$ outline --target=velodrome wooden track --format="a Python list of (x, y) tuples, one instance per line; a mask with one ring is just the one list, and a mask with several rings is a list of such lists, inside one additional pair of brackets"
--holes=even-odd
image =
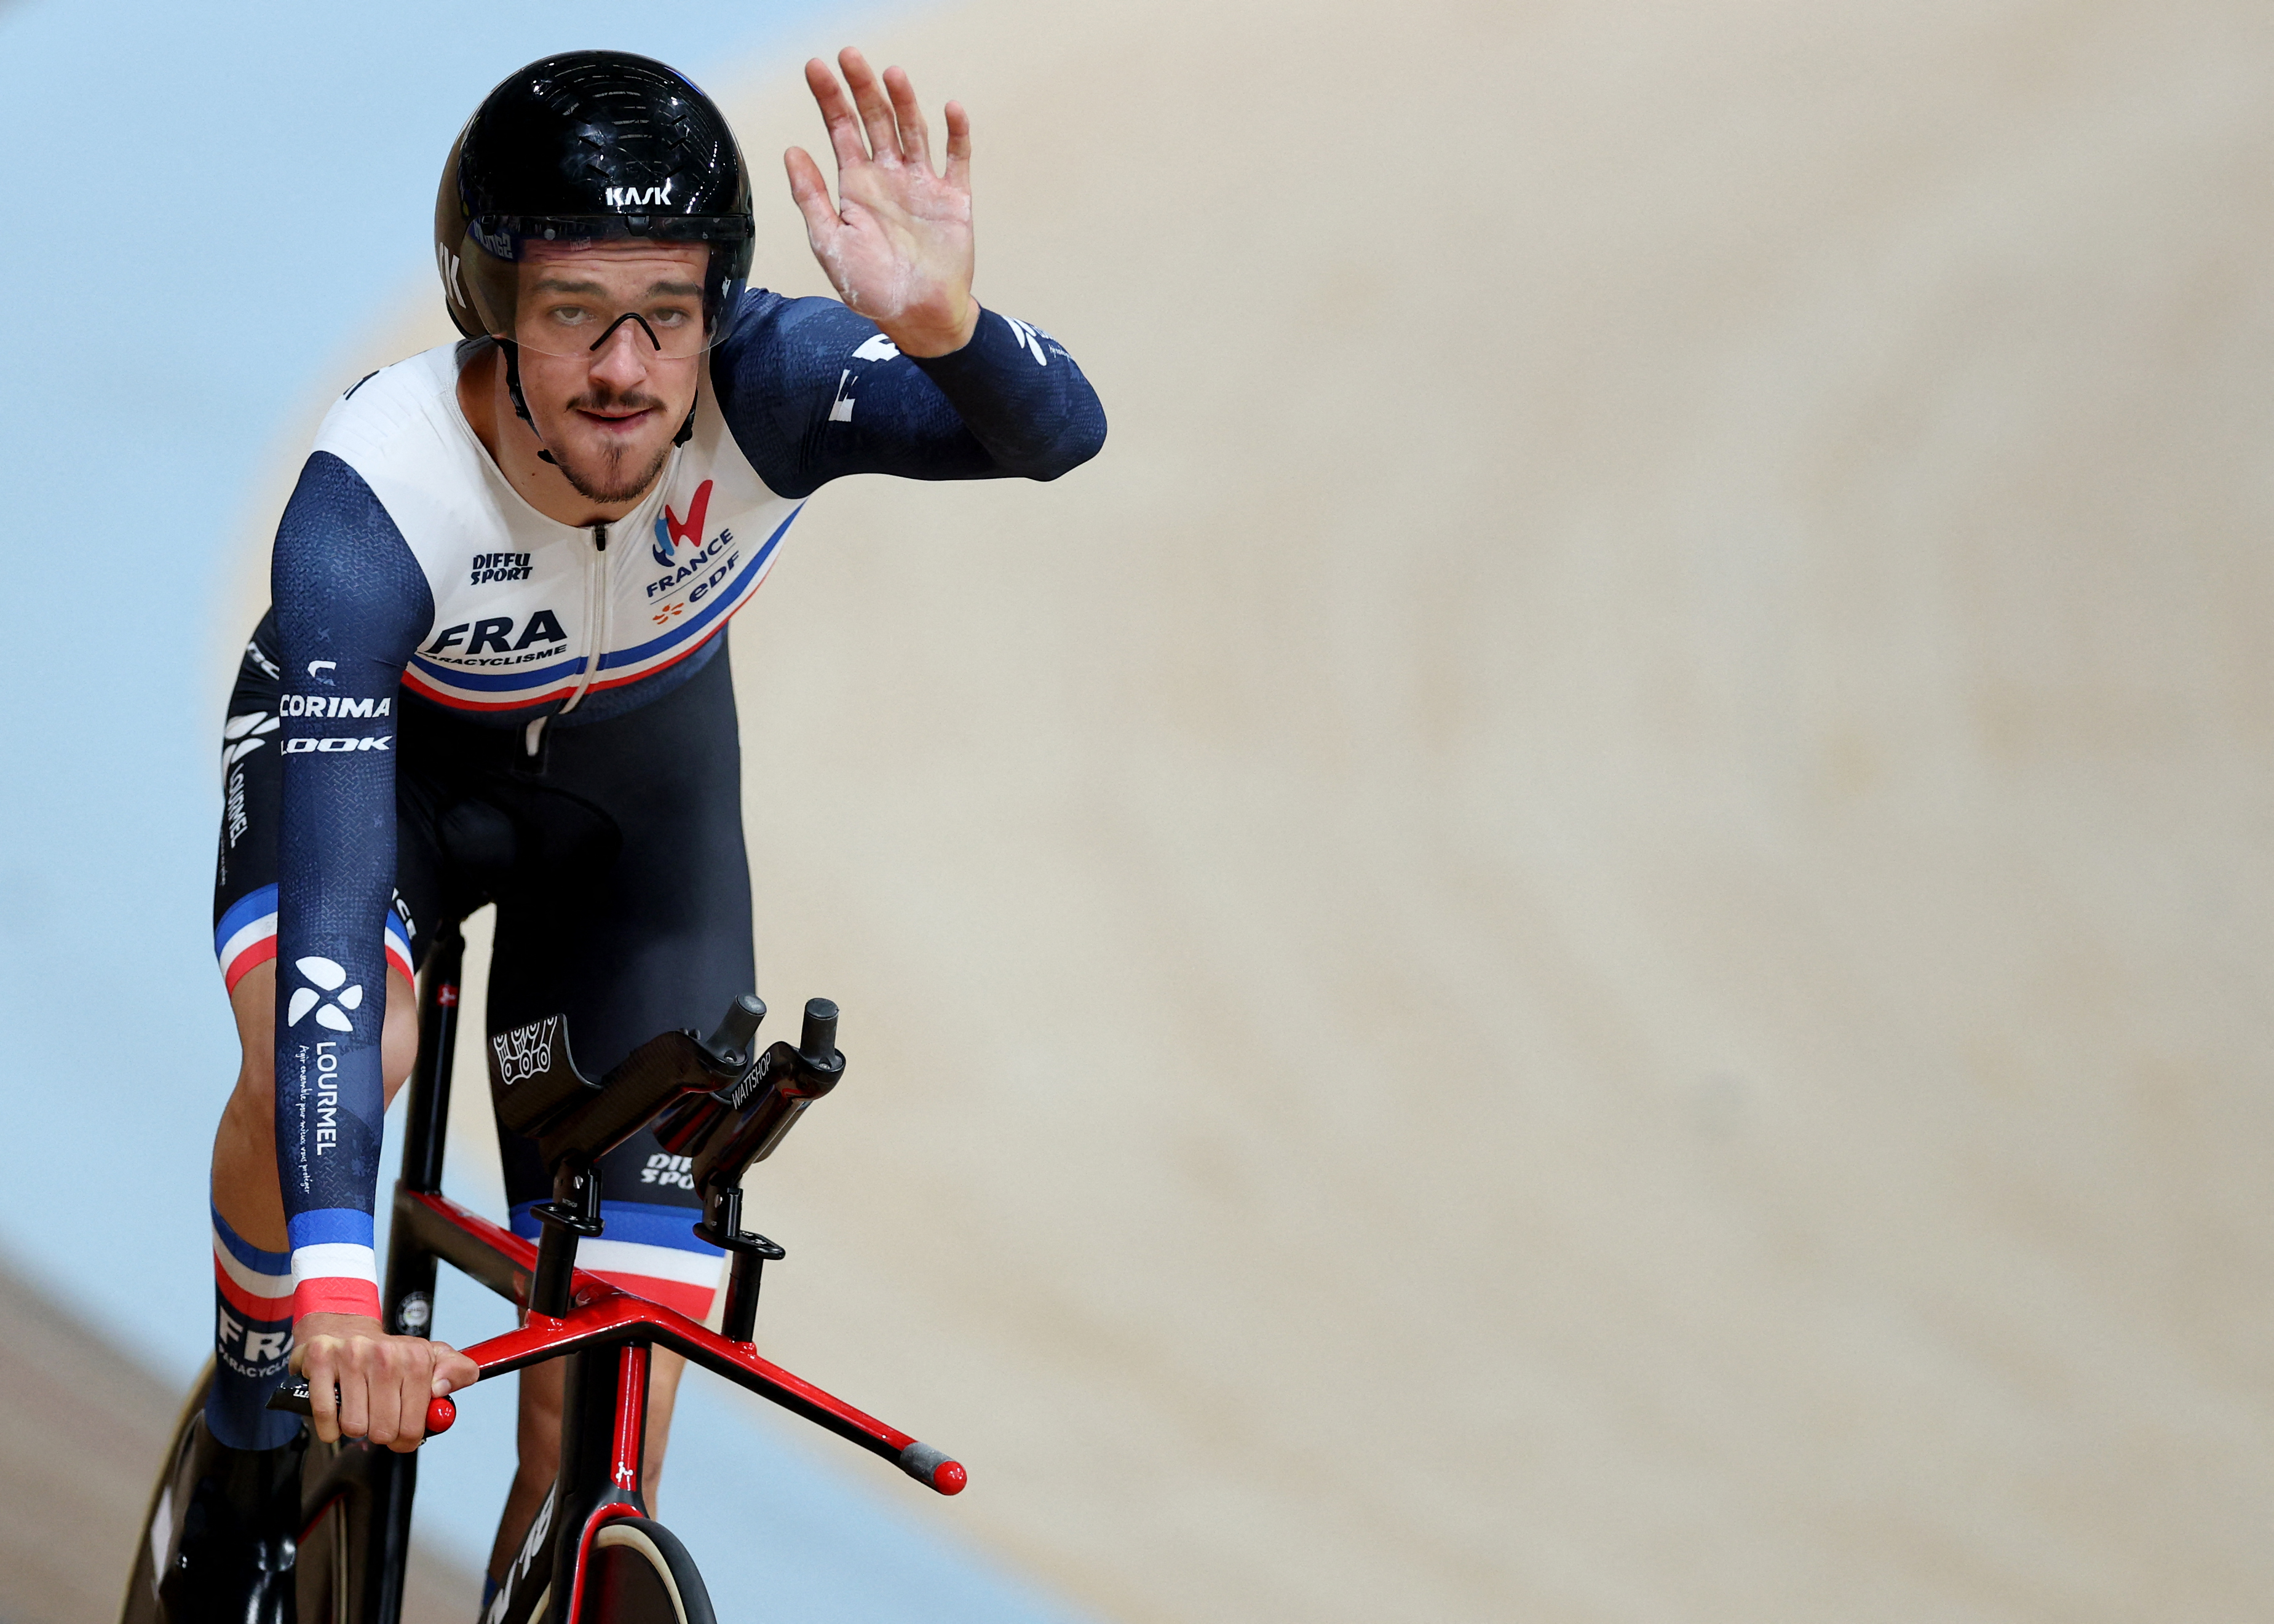
[[(2256, 8), (2219, 4), (1312, 4), (975, 0), (857, 35), (975, 113), (983, 298), (1059, 332), (1095, 374), (1114, 422), (1103, 461), (1050, 488), (863, 485), (824, 492), (735, 636), (767, 996), (840, 997), (854, 1072), (752, 1197), (793, 1260), (768, 1279), (769, 1350), (957, 1448), (974, 1479), (945, 1519), (1106, 1619), (1139, 1621), (2233, 1620), (2274, 1605), (2274, 1199), (2268, 966), (2274, 963), (2272, 557), (2274, 44)], [(820, 145), (787, 60), (728, 86), (762, 177), (788, 139)], [(819, 288), (786, 199), (760, 253), (777, 286)], [(423, 285), (374, 359), (434, 332)]]
[[(10, 1624), (112, 1624), (117, 1620), (128, 1564), (181, 1398), (11, 1270), (0, 1270), (0, 1470), (5, 1515), (0, 1516), (0, 1619)], [(479, 1578), (419, 1551), (408, 1575), (404, 1624), (454, 1624), (471, 1616), (480, 1594)]]

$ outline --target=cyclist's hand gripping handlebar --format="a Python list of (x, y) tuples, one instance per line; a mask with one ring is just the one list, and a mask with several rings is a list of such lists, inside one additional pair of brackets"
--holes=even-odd
[[(310, 1385), (305, 1378), (292, 1378), (282, 1384), (271, 1395), (266, 1406), (267, 1410), (312, 1416), (313, 1412)], [(456, 1419), (456, 1405), (447, 1395), (432, 1397), (426, 1408), (425, 1432), (431, 1437), (448, 1431)]]

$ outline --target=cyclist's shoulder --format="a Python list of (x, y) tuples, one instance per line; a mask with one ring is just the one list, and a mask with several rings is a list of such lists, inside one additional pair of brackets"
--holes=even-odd
[(749, 289), (729, 318), (717, 349), (717, 368), (727, 375), (763, 373), (776, 378), (825, 370), (880, 335), (875, 325), (833, 297), (790, 296), (763, 289)]
[(405, 479), (456, 484), (478, 472), (471, 453), (479, 448), (464, 425), (456, 400), (456, 380), (467, 345), (462, 342), (440, 346), (371, 372), (345, 389), (327, 412), (312, 447), (312, 455), (327, 455), (350, 467), (384, 499), (383, 485)]
[(788, 295), (759, 286), (748, 288), (726, 316), (720, 347), (738, 347), (778, 340), (781, 335), (815, 316), (822, 306), (843, 307), (832, 299)]
[(381, 517), (420, 556), (459, 535), (483, 529), (478, 515), (500, 507), (489, 460), (466, 424), (456, 394), (458, 374), (470, 346), (462, 342), (437, 347), (369, 374), (352, 384), (333, 402), (315, 436), (297, 492), (303, 519), (323, 528), (331, 522), (358, 523)]

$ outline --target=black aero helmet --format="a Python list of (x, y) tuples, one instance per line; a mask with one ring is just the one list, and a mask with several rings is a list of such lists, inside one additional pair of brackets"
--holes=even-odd
[(703, 298), (704, 343), (716, 342), (725, 313), (746, 284), (753, 251), (754, 224), (748, 175), (734, 136), (719, 108), (687, 78), (658, 61), (625, 52), (588, 49), (546, 57), (508, 76), (486, 95), (454, 144), (441, 178), (435, 214), (436, 251), (449, 314), (464, 335), (514, 340), (518, 263), (531, 243), (639, 239), (711, 244)]

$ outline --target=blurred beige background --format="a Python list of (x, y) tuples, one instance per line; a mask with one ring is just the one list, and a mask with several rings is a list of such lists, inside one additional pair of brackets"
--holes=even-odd
[[(959, 1451), (974, 1477), (960, 1502), (910, 1500), (1111, 1620), (2235, 1620), (2274, 1605), (2274, 1215), (2268, 988), (2274, 852), (2274, 41), (2263, 7), (2187, 4), (1199, 4), (983, 0), (841, 34), (974, 110), (983, 299), (1056, 332), (1095, 377), (1114, 425), (1103, 458), (1053, 486), (851, 484), (819, 496), (735, 636), (764, 993), (781, 1010), (817, 991), (844, 1003), (848, 1084), (751, 1186), (757, 1216), (794, 1254), (768, 1281), (769, 1351)], [(727, 87), (756, 169), (821, 132), (787, 59)], [(822, 291), (786, 194), (762, 208), (761, 277)], [(445, 335), (423, 286), (365, 366)], [(305, 433), (248, 511), (250, 583)]]

